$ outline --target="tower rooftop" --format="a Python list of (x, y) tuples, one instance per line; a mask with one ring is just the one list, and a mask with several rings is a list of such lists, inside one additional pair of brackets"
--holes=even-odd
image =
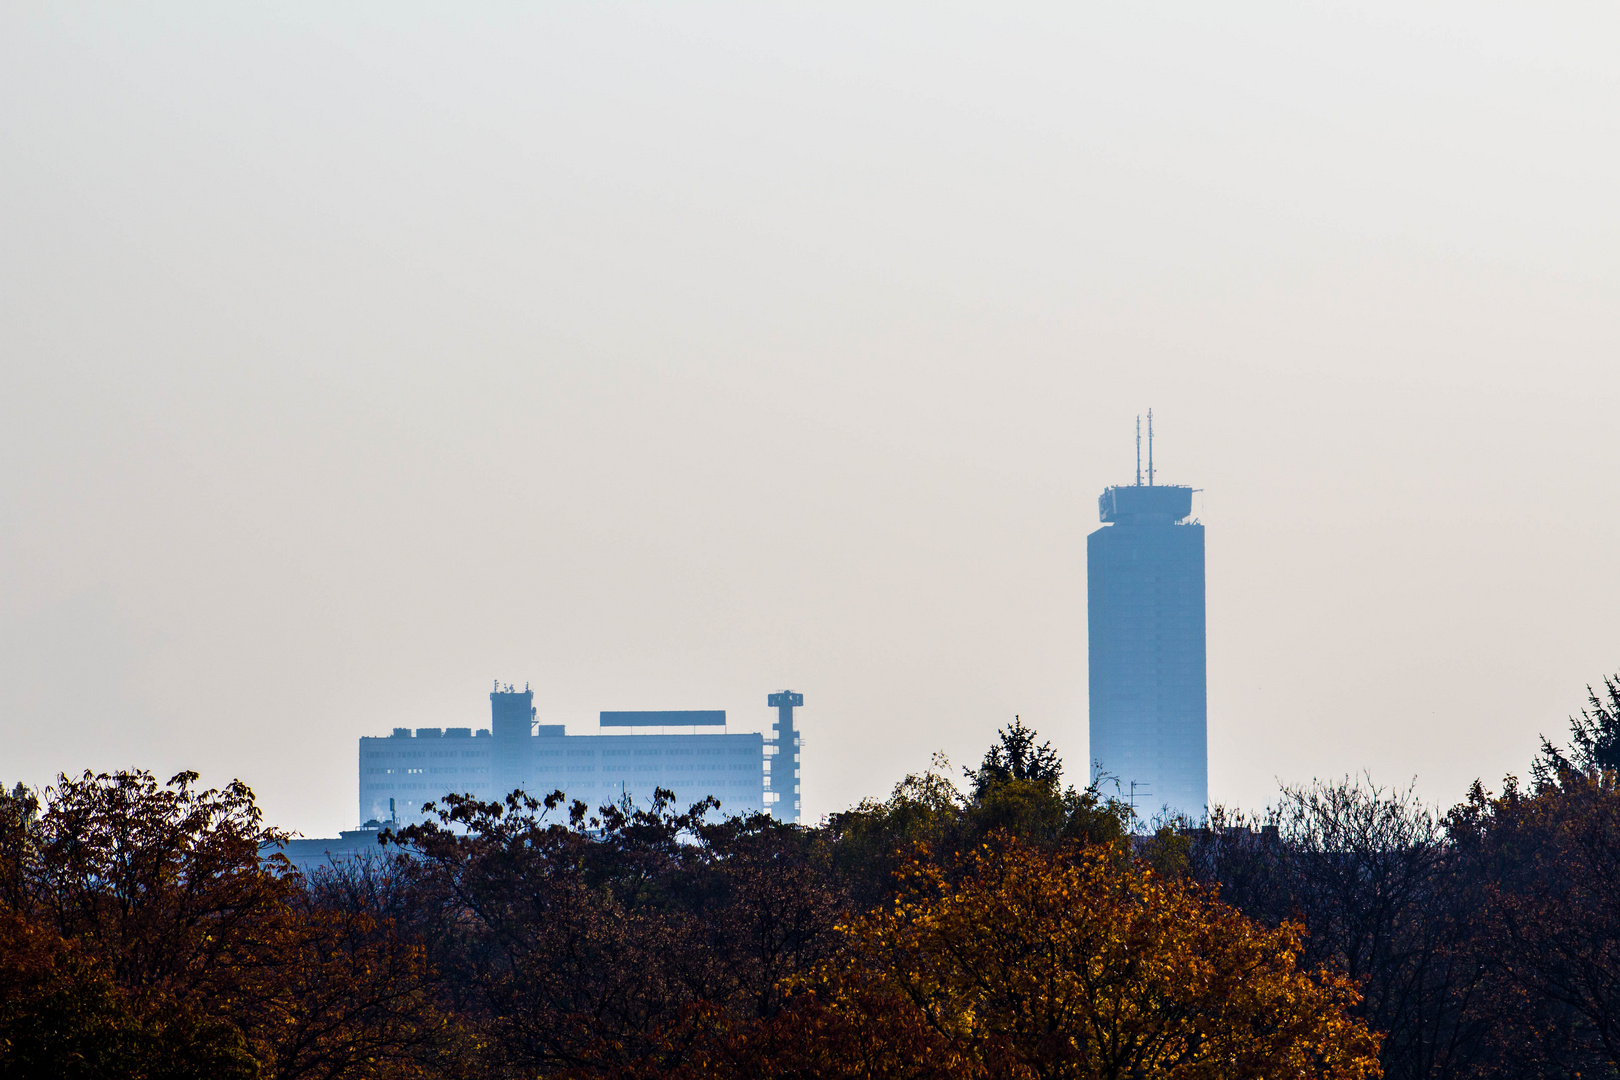
[(1137, 485), (1109, 486), (1099, 499), (1100, 520), (1105, 523), (1136, 524), (1174, 524), (1190, 515), (1193, 489), (1189, 486), (1171, 485)]

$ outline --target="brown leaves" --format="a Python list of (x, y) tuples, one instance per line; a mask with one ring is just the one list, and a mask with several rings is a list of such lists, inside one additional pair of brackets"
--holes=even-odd
[(422, 950), (371, 914), (312, 905), (300, 881), (275, 860), (260, 862), (259, 845), (281, 835), (263, 827), (251, 791), (237, 782), (222, 790), (195, 791), (193, 773), (159, 784), (148, 772), (62, 778), (37, 819), (0, 834), (5, 864), (19, 868), (5, 911), (7, 935), (0, 943), (0, 969), (29, 989), (20, 994), (31, 1006), (0, 1022), (0, 1050), (42, 1024), (82, 1034), (89, 1054), (125, 1063), (104, 1075), (176, 1075), (320, 1078), (420, 1075), (420, 1066), (437, 1062), (456, 1043), (431, 998)]
[(747, 1023), (699, 1013), (688, 1075), (780, 1077), (1112, 1077), (1228, 1080), (1286, 1076), (1346, 1080), (1379, 1075), (1376, 1037), (1345, 1011), (1357, 996), (1345, 979), (1297, 969), (1297, 927), (1264, 930), (1191, 885), (1164, 881), (1142, 867), (1122, 867), (1106, 849), (1041, 851), (1007, 839), (980, 848), (966, 877), (954, 882), (926, 861), (907, 866), (900, 902), (855, 920), (846, 929), (844, 948), (798, 982), (801, 992), (775, 1017)]
[(1078, 847), (1042, 830), (1038, 847), (1002, 833), (936, 864), (921, 844), (902, 857), (892, 897), (860, 915), (839, 888), (822, 836), (760, 817), (708, 824), (701, 808), (573, 808), (564, 823), (545, 820), (564, 798), (453, 803), (443, 827), (412, 830), (415, 853), (303, 881), (257, 858), (264, 831), (248, 790), (194, 791), (190, 775), (160, 785), (146, 773), (64, 779), (35, 819), (21, 804), (0, 806), (0, 837), (9, 890), (0, 940), (0, 989), (10, 989), (11, 1009), (0, 1008), (0, 1074), (64, 1048), (118, 1075), (410, 1078), (436, 1075), (946, 1080), (1053, 1077), (1200, 1080), (1287, 1077), (1353, 1080), (1377, 1074), (1375, 1037), (1345, 1012), (1357, 997), (1345, 979), (1299, 970), (1299, 928), (1263, 929), (1184, 880), (1159, 877), (1119, 842)]
[(1620, 1050), (1620, 904), (1620, 778), (1607, 769), (1585, 773), (1568, 770), (1528, 795), (1511, 783), (1501, 797), (1490, 800), (1477, 785), (1468, 803), (1452, 812), (1450, 829), (1476, 885), (1478, 908), (1473, 920), (1474, 945), (1493, 975), (1485, 1007), (1492, 1012), (1491, 1044), (1506, 1069), (1592, 1075), (1608, 1072)]
[(859, 951), (881, 962), (883, 983), (903, 989), (931, 1027), (991, 1076), (1239, 1078), (1283, 1075), (1357, 1077), (1376, 1073), (1376, 1039), (1344, 1013), (1356, 994), (1344, 979), (1296, 970), (1297, 928), (1265, 931), (1190, 884), (1165, 881), (1140, 866), (1122, 867), (1102, 849), (1077, 849), (1048, 853), (1009, 840), (980, 848), (971, 875), (951, 886), (933, 866), (916, 864), (901, 905), (869, 916), (851, 930)]

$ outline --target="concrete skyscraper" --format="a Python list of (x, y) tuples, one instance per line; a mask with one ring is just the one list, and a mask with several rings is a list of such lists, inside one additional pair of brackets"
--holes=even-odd
[(1118, 782), (1120, 796), (1130, 801), (1142, 817), (1150, 818), (1163, 807), (1200, 819), (1208, 803), (1204, 532), (1201, 524), (1189, 518), (1193, 488), (1154, 484), (1150, 412), (1148, 484), (1142, 484), (1139, 434), (1136, 484), (1106, 488), (1099, 501), (1102, 527), (1088, 536), (1089, 722), (1093, 780), (1103, 774)]

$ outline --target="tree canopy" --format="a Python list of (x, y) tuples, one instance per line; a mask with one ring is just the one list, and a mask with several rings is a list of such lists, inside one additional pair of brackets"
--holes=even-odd
[(1488, 1078), (1613, 1076), (1620, 1056), (1620, 908), (1620, 773), (1614, 768), (1620, 676), (1572, 722), (1567, 750), (1545, 742), (1527, 787), (1510, 778), (1441, 814), (1405, 790), (1349, 779), (1288, 787), (1258, 815), (1213, 808), (1204, 823), (1170, 823), (1149, 834), (1121, 801), (1064, 783), (1057, 754), (1017, 717), (958, 785), (946, 760), (814, 828), (722, 814), (712, 799), (682, 808), (663, 790), (645, 804), (588, 805), (561, 792), (443, 799), (431, 822), (389, 837), (373, 856), (302, 876), (272, 851), (283, 834), (267, 825), (245, 784), (203, 789), (189, 772), (163, 782), (143, 771), (61, 777), (48, 790), (0, 792), (0, 1077), (421, 1078), (974, 1078)]

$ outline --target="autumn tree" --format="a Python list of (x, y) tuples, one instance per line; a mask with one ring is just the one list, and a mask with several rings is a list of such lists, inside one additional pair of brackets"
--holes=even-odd
[(261, 1073), (239, 1030), (232, 1025), (176, 1008), (157, 1010), (117, 985), (105, 965), (77, 945), (10, 912), (0, 913), (0, 1077), (158, 1078), (166, 1080), (251, 1080)]
[(1048, 1077), (1220, 1077), (1224, 1080), (1281, 1075), (1354, 1078), (1376, 1074), (1376, 1038), (1345, 1011), (1357, 999), (1353, 986), (1340, 976), (1299, 969), (1299, 928), (1290, 924), (1268, 931), (1221, 904), (1194, 884), (1165, 881), (1139, 865), (1124, 868), (1097, 847), (1043, 852), (1010, 839), (978, 850), (972, 876), (952, 887), (926, 862), (912, 867), (903, 904), (868, 917), (854, 931), (858, 951), (884, 961), (884, 982), (904, 990), (928, 1023), (986, 1075)]
[(1485, 1074), (1499, 1076), (1586, 1077), (1612, 1074), (1620, 1055), (1620, 911), (1620, 786), (1615, 771), (1600, 767), (1591, 772), (1563, 770), (1553, 780), (1526, 792), (1510, 780), (1501, 794), (1492, 798), (1476, 783), (1467, 801), (1450, 815), (1449, 830), (1461, 858), (1468, 862), (1476, 905), (1476, 952), (1494, 978), (1490, 990), (1492, 1061)]
[(671, 792), (659, 790), (647, 807), (612, 803), (593, 810), (557, 791), (541, 800), (516, 791), (498, 803), (453, 796), (440, 807), (435, 821), (405, 830), (401, 839), (413, 846), (413, 905), (423, 916), (421, 930), (458, 1010), (488, 1047), (482, 1065), (491, 1075), (598, 1074), (644, 1062), (670, 1069), (686, 1058), (685, 1019), (697, 1013), (744, 1021), (779, 1012), (784, 986), (829, 954), (842, 908), (840, 897), (814, 866), (809, 832), (759, 814), (711, 823), (712, 799), (677, 812)]
[(874, 906), (892, 894), (896, 875), (920, 844), (931, 852), (949, 854), (968, 844), (964, 823), (970, 802), (952, 781), (943, 758), (936, 757), (933, 768), (921, 774), (910, 774), (897, 783), (887, 799), (865, 799), (850, 810), (831, 816), (821, 838), (830, 865), (834, 867), (861, 906)]
[(443, 1063), (455, 1040), (428, 993), (421, 949), (369, 914), (328, 910), (311, 902), (302, 882), (279, 856), (263, 861), (259, 849), (285, 836), (265, 826), (251, 791), (238, 781), (222, 789), (197, 789), (195, 773), (181, 773), (163, 785), (146, 771), (61, 777), (24, 829), (0, 826), (9, 895), (0, 964), (14, 984), (35, 987), (25, 997), (36, 1009), (3, 1018), (22, 1038), (47, 1020), (59, 1030), (99, 1033), (86, 1044), (127, 1064), (106, 1075), (248, 1075), (296, 1080), (418, 1075)]
[(797, 983), (799, 995), (771, 1021), (728, 1028), (700, 1045), (687, 1075), (716, 1077), (1099, 1078), (1239, 1079), (1281, 1076), (1347, 1080), (1378, 1076), (1377, 1037), (1347, 1012), (1357, 995), (1345, 977), (1299, 967), (1300, 929), (1293, 924), (1267, 930), (1221, 904), (1197, 884), (1164, 881), (1140, 864), (1122, 867), (1107, 848), (1074, 845), (1048, 851), (1002, 836), (975, 851), (969, 874), (953, 882), (933, 861), (919, 857), (904, 870), (901, 900), (850, 922), (841, 951)]
[(825, 838), (833, 864), (846, 874), (850, 889), (869, 905), (892, 895), (896, 872), (922, 844), (941, 867), (954, 868), (991, 834), (1012, 835), (1028, 843), (1049, 847), (1073, 842), (1114, 847), (1122, 858), (1128, 851), (1134, 814), (1123, 801), (1104, 796), (1095, 781), (1083, 789), (1062, 785), (1063, 763), (1052, 747), (1016, 717), (1012, 726), (997, 731), (997, 741), (987, 750), (978, 768), (963, 770), (970, 787), (965, 794), (952, 782), (945, 759), (939, 755), (928, 772), (905, 777), (886, 800), (869, 799), (829, 820)]
[(1297, 920), (1305, 929), (1303, 962), (1345, 973), (1362, 993), (1353, 1013), (1383, 1035), (1380, 1057), (1387, 1078), (1411, 1078), (1469, 1076), (1486, 1058), (1485, 1040), (1492, 1021), (1486, 1005), (1488, 974), (1473, 942), (1478, 890), (1434, 813), (1408, 789), (1383, 788), (1366, 780), (1346, 779), (1285, 788), (1278, 802), (1256, 818), (1214, 808), (1207, 828), (1193, 833), (1192, 873), (1219, 888), (1223, 899), (1267, 926)]

